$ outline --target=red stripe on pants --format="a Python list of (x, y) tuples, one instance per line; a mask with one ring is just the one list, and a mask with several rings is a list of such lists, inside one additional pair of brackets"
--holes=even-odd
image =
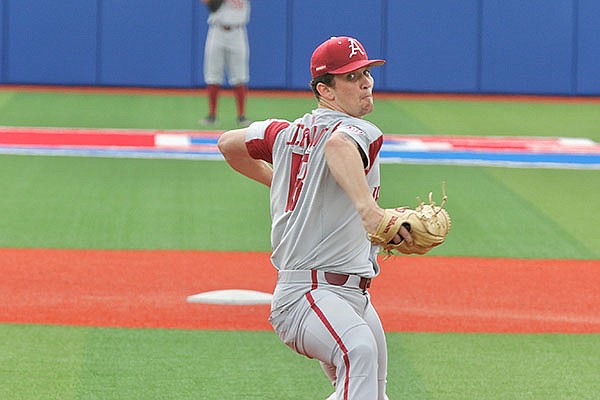
[(312, 310), (314, 311), (325, 326), (341, 349), (343, 354), (343, 358), (345, 365), (346, 369), (346, 373), (344, 385), (344, 395), (343, 399), (348, 400), (349, 385), (350, 363), (348, 351), (341, 338), (337, 333), (328, 320), (320, 308), (316, 304), (314, 298), (309, 291), (306, 295)]

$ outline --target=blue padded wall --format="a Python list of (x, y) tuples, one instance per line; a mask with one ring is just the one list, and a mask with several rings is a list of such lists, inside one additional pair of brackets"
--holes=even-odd
[(600, 2), (593, 0), (580, 0), (578, 3), (578, 30), (577, 35), (578, 41), (577, 56), (577, 92), (581, 94), (596, 95), (600, 94)]
[(386, 39), (388, 63), (386, 67), (386, 88), (390, 90), (411, 91), (430, 91), (473, 92), (478, 89), (479, 13), (479, 0), (399, 0), (389, 2), (386, 25), (387, 29)]
[(3, 56), (5, 55), (4, 43), (5, 29), (7, 27), (5, 23), (5, 18), (7, 17), (6, 6), (7, 2), (2, 1), (4, 2), (0, 2), (0, 84), (7, 79), (4, 75), (4, 64), (7, 60), (7, 57)]
[(484, 0), (482, 14), (482, 52), (481, 57), (482, 67), (481, 88), (482, 92), (493, 92), (510, 93), (521, 92), (537, 94), (572, 94), (575, 83), (573, 77), (574, 9), (572, 0), (555, 0), (542, 2), (535, 0), (508, 1), (504, 0)]
[[(308, 90), (310, 56), (316, 45), (334, 35), (350, 35), (361, 39), (371, 57), (387, 58), (385, 67), (373, 69), (377, 90), (423, 92), (557, 94), (570, 95), (600, 95), (600, 2), (592, 0), (374, 0), (367, 2), (355, 0), (251, 0), (252, 14), (248, 29), (250, 44), (250, 88)], [(207, 14), (206, 7), (198, 0), (0, 0), (0, 83), (172, 87), (204, 87), (202, 68)]]
[(100, 70), (98, 83), (106, 85), (177, 86), (191, 86), (194, 82), (192, 71), (193, 65), (193, 49), (197, 47), (197, 39), (194, 34), (194, 11), (198, 1), (191, 0), (169, 1), (155, 0), (101, 0), (101, 17), (102, 24), (99, 45), (100, 50), (99, 61)]
[(3, 18), (9, 32), (3, 38), (2, 54), (6, 54), (3, 75), (8, 82), (26, 84), (94, 84), (96, 74), (97, 6), (95, 1), (61, 0), (58, 5), (55, 1), (33, 0), (2, 0), (5, 11), (9, 14)]

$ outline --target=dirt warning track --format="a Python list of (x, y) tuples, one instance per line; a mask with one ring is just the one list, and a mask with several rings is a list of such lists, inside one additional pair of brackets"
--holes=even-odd
[[(186, 297), (202, 292), (225, 289), (247, 289), (272, 293), (276, 275), (267, 253), (217, 252), (160, 250), (68, 250), (46, 249), (0, 249), (0, 323), (20, 323), (149, 328), (270, 330), (268, 305), (240, 306), (188, 303)], [(382, 262), (382, 274), (374, 280), (370, 293), (387, 331), (530, 333), (554, 332), (569, 333), (600, 333), (600, 298), (598, 290), (600, 279), (600, 260), (533, 260), (490, 258), (429, 257), (398, 257)]]

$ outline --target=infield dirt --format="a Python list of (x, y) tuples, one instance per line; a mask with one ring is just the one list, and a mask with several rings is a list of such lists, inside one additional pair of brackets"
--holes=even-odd
[[(245, 289), (272, 292), (277, 274), (269, 261), (269, 253), (256, 253), (154, 250), (70, 250), (48, 249), (0, 249), (0, 269), (3, 277), (0, 281), (0, 323), (18, 323), (150, 328), (252, 330), (270, 330), (268, 305), (235, 306), (187, 303), (187, 296), (207, 291), (226, 289)], [(599, 260), (552, 260), (444, 257), (427, 256), (423, 257), (396, 257), (382, 262), (382, 273), (373, 282), (370, 293), (386, 330), (408, 332), (569, 333), (600, 333)]]

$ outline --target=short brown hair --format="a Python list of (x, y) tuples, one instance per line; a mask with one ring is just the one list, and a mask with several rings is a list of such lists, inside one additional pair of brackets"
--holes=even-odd
[(310, 86), (316, 98), (318, 99), (322, 96), (318, 93), (317, 86), (320, 83), (322, 83), (329, 87), (334, 87), (335, 85), (335, 76), (336, 75), (327, 73), (327, 74), (322, 75), (314, 78), (310, 81)]

